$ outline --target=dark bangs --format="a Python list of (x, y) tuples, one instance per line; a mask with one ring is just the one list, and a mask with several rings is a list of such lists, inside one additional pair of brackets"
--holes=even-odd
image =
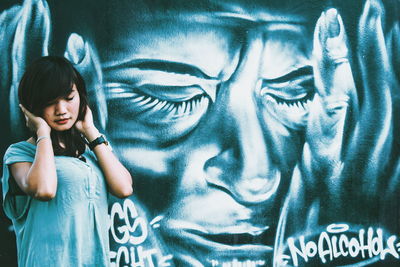
[(70, 94), (72, 90), (73, 84), (80, 84), (79, 78), (70, 63), (66, 59), (59, 57), (50, 57), (45, 57), (38, 60), (28, 67), (20, 83), (19, 89), (19, 97), (20, 103), (37, 116), (41, 116), (43, 109), (53, 101), (61, 97), (64, 97)]

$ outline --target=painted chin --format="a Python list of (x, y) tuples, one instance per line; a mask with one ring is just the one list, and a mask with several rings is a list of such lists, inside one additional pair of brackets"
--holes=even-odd
[[(227, 194), (218, 190), (210, 190), (209, 196), (199, 196), (198, 201), (192, 198), (190, 205), (177, 205), (173, 212), (161, 224), (160, 231), (169, 248), (173, 252), (175, 261), (178, 266), (252, 266), (256, 267), (269, 266), (273, 254), (277, 225), (273, 214), (277, 213), (272, 209), (277, 205), (269, 204), (260, 204), (259, 208), (250, 209), (239, 204)], [(200, 213), (198, 207), (207, 207)], [(268, 210), (264, 206), (271, 206)], [(266, 218), (258, 218), (263, 215)]]

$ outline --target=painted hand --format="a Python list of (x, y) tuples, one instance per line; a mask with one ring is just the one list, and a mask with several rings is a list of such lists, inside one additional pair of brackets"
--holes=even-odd
[(91, 44), (83, 39), (83, 37), (73, 32), (68, 38), (66, 50), (64, 56), (72, 62), (74, 66), (84, 78), (86, 85), (89, 100), (93, 109), (92, 112), (97, 125), (99, 125), (101, 131), (104, 131), (107, 118), (107, 110), (106, 99), (102, 83), (102, 72), (100, 63), (97, 55)]
[[(384, 180), (381, 174), (387, 163), (393, 142), (393, 115), (392, 106), (395, 77), (386, 45), (382, 24), (384, 14), (381, 1), (376, 0), (367, 0), (358, 23), (357, 48), (356, 53), (350, 62), (344, 25), (340, 16), (335, 9), (330, 9), (322, 13), (317, 23), (314, 36), (314, 74), (317, 93), (310, 111), (306, 135), (306, 143), (303, 156), (303, 163), (308, 172), (309, 182), (316, 182), (319, 178), (323, 178), (327, 191), (337, 198), (344, 188), (355, 188), (371, 196), (379, 187), (378, 183)], [(357, 77), (357, 82), (354, 81), (353, 77)]]

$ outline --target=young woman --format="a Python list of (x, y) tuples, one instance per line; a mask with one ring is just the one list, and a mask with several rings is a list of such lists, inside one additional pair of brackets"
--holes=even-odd
[(120, 198), (130, 196), (133, 191), (131, 175), (113, 154), (104, 136), (100, 134), (93, 122), (92, 112), (88, 106), (85, 84), (81, 76), (67, 59), (59, 57), (49, 56), (35, 61), (26, 71), (19, 85), (19, 99), (21, 109), (25, 116), (27, 125), (34, 135), (27, 140), (11, 145), (5, 153), (3, 168), (3, 204), (6, 214), (13, 222), (17, 240), (18, 258), (18, 266), (109, 266), (109, 253), (108, 235), (109, 219), (107, 213), (107, 191)]

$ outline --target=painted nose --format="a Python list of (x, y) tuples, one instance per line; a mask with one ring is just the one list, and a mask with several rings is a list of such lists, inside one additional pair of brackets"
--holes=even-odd
[(234, 196), (237, 201), (245, 203), (259, 203), (267, 200), (274, 196), (280, 183), (280, 173), (277, 168), (274, 168), (267, 151), (267, 142), (261, 116), (258, 112), (257, 101), (257, 86), (259, 78), (260, 61), (263, 49), (263, 42), (261, 33), (250, 33), (247, 45), (242, 51), (239, 64), (231, 78), (221, 86), (218, 98), (220, 102), (215, 104), (217, 114), (213, 117), (219, 119), (215, 123), (220, 130), (218, 140), (221, 150), (219, 154), (207, 161), (204, 167), (208, 182), (229, 192)]

